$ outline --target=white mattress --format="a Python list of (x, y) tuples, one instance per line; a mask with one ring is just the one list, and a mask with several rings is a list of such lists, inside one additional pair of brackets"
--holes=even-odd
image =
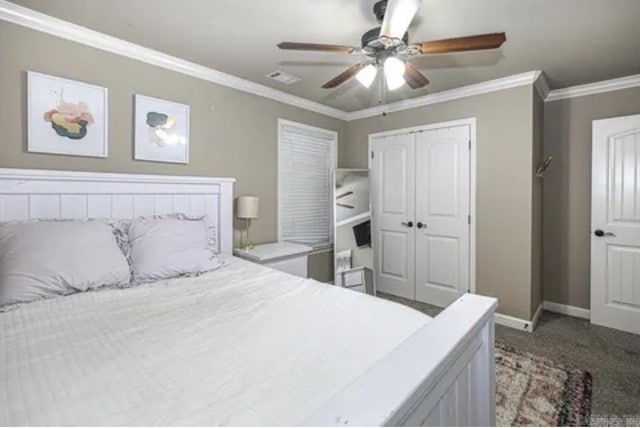
[(291, 425), (299, 422), (383, 357), (428, 321), (428, 317), (407, 307), (351, 291), (299, 278), (233, 258), (227, 266), (201, 277), (166, 281), (124, 290), (112, 289), (83, 293), (36, 302), (0, 314), (0, 425)]

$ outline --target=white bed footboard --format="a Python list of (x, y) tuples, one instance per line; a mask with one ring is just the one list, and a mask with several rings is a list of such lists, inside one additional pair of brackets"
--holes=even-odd
[(493, 316), (497, 303), (497, 299), (468, 294), (460, 298), (403, 343), (389, 355), (328, 402), (303, 423), (309, 426), (495, 426), (495, 377)]

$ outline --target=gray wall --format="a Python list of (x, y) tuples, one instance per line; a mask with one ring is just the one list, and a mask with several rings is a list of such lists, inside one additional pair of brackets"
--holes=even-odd
[[(542, 302), (543, 285), (542, 268), (543, 210), (543, 180), (534, 176), (532, 186), (532, 227), (531, 231), (532, 235), (531, 254), (532, 258), (531, 277), (531, 311), (533, 315)], [(536, 90), (534, 93), (533, 119), (532, 169), (534, 173), (538, 166), (543, 160), (543, 133), (544, 111), (544, 101)]]
[[(346, 135), (346, 123), (342, 121), (235, 90), (147, 64), (71, 42), (12, 24), (0, 20), (0, 97), (0, 127), (3, 137), (0, 152), (0, 167), (36, 168), (112, 172), (237, 177), (235, 195), (252, 194), (261, 197), (260, 218), (252, 224), (252, 238), (256, 242), (277, 240), (277, 118), (283, 118), (338, 131), (340, 146)], [(109, 157), (104, 159), (34, 154), (26, 153), (26, 70), (36, 71), (107, 87), (109, 91)], [(190, 162), (188, 166), (136, 161), (132, 159), (132, 143), (133, 97), (136, 92), (191, 105), (191, 135)], [(326, 260), (321, 256), (311, 258), (311, 270), (316, 273), (326, 269)], [(316, 260), (321, 266), (313, 266)]]
[(543, 221), (543, 259), (544, 299), (560, 303), (586, 308), (590, 308), (590, 232), (591, 152), (592, 120), (640, 113), (640, 88), (631, 89), (544, 103), (544, 153), (555, 158), (544, 180)]
[[(0, 125), (4, 136), (0, 153), (0, 167), (11, 167), (185, 175), (233, 176), (237, 178), (236, 194), (251, 193), (261, 197), (261, 217), (253, 223), (252, 236), (257, 243), (275, 240), (277, 236), (276, 153), (277, 118), (283, 118), (339, 131), (339, 166), (365, 168), (367, 164), (367, 139), (368, 133), (475, 116), (478, 121), (478, 210), (477, 275), (479, 292), (500, 297), (500, 312), (528, 319), (541, 299), (538, 284), (543, 282), (543, 299), (589, 308), (589, 258), (591, 121), (600, 118), (640, 113), (640, 88), (544, 103), (535, 96), (531, 87), (522, 87), (353, 122), (349, 123), (334, 119), (50, 36), (1, 21), (0, 26), (0, 54), (2, 69), (0, 76)], [(26, 153), (26, 70), (37, 71), (108, 87), (110, 99), (110, 152), (107, 160)], [(132, 130), (133, 96), (136, 92), (191, 105), (191, 161), (188, 166), (132, 161)], [(554, 162), (543, 181), (534, 179), (531, 171), (541, 159), (539, 128), (544, 116), (544, 155), (554, 155)], [(310, 257), (310, 271), (316, 278), (331, 279), (332, 256), (326, 253)], [(541, 193), (543, 202), (542, 216), (537, 209)], [(542, 243), (538, 238), (540, 228), (543, 232)], [(542, 264), (542, 278), (536, 276)]]
[(343, 144), (340, 151), (339, 166), (346, 168), (367, 168), (368, 134), (381, 131), (471, 117), (477, 117), (477, 245), (476, 249), (477, 267), (477, 289), (479, 293), (498, 297), (500, 301), (498, 312), (524, 319), (531, 319), (532, 243), (532, 201), (533, 163), (532, 154), (534, 90), (532, 86), (526, 86), (389, 114), (385, 117), (368, 118), (349, 123), (347, 138), (347, 144)]

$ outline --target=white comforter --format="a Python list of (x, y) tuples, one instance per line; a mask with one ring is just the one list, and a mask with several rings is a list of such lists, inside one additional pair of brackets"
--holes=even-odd
[(232, 258), (227, 266), (201, 277), (166, 281), (124, 290), (111, 289), (77, 294), (33, 303), (0, 314), (0, 425), (295, 425), (373, 365), (428, 321), (428, 317), (407, 307), (358, 293), (299, 278)]

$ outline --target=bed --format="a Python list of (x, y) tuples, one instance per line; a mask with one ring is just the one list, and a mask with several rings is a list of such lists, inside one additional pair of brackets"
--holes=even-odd
[(181, 212), (190, 215), (206, 214), (218, 224), (216, 244), (226, 264), (222, 268), (198, 277), (167, 280), (125, 289), (103, 289), (29, 303), (0, 314), (0, 425), (495, 425), (493, 342), (493, 315), (496, 299), (467, 294), (433, 319), (410, 308), (370, 296), (283, 273), (232, 257), (232, 229), (233, 179), (82, 173), (0, 169), (0, 221), (36, 218), (131, 218), (141, 215)]

